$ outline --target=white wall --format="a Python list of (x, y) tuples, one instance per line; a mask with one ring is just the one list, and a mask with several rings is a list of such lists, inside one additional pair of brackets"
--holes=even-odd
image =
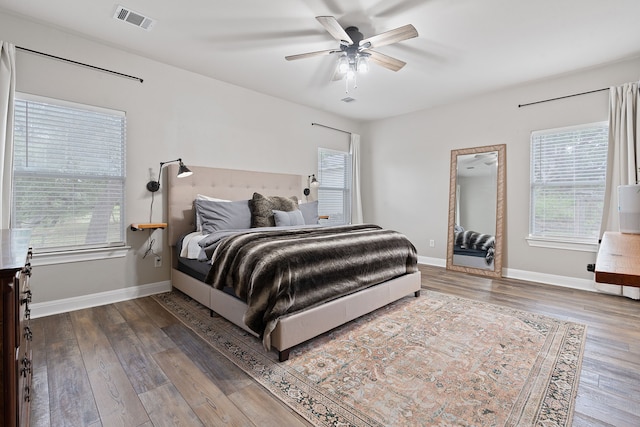
[[(587, 264), (595, 262), (596, 253), (530, 247), (524, 239), (528, 235), (529, 183), (529, 139), (531, 131), (607, 120), (608, 96), (607, 91), (519, 108), (520, 104), (603, 88), (637, 80), (640, 73), (640, 58), (562, 76), (476, 97), (454, 104), (370, 123), (362, 137), (364, 197), (365, 222), (373, 222), (405, 232), (415, 244), (421, 257), (443, 260), (446, 256), (450, 150), (496, 144), (507, 144), (507, 202), (504, 265), (511, 272), (525, 272), (531, 276), (577, 279), (583, 284), (594, 278), (586, 269)], [(435, 249), (428, 246), (429, 239), (435, 239)]]
[[(607, 120), (607, 92), (602, 92), (518, 109), (518, 104), (616, 85), (639, 78), (640, 58), (481, 96), (459, 103), (365, 124), (264, 95), (166, 65), (45, 26), (0, 14), (0, 40), (144, 78), (144, 84), (22, 52), (17, 52), (18, 90), (30, 93), (127, 111), (128, 124), (127, 147), (126, 222), (142, 222), (148, 219), (150, 195), (145, 188), (151, 167), (155, 175), (160, 161), (182, 157), (188, 165), (196, 165), (304, 174), (315, 173), (318, 146), (347, 150), (348, 135), (309, 125), (318, 122), (362, 134), (363, 166), (363, 204), (365, 221), (402, 231), (414, 242), (421, 257), (444, 260), (446, 248), (450, 149), (507, 143), (507, 205), (504, 264), (507, 269), (590, 281), (593, 275), (586, 271), (586, 264), (596, 261), (594, 253), (535, 248), (527, 246), (529, 193), (529, 133), (534, 130)], [(126, 258), (34, 267), (34, 301), (39, 303), (169, 281), (169, 263), (154, 269), (152, 259), (142, 259), (147, 233), (127, 231), (127, 242), (132, 247)], [(164, 203), (161, 190), (156, 198), (153, 221), (164, 220)], [(169, 257), (162, 231), (155, 231), (156, 248)], [(428, 246), (429, 239), (435, 240), (435, 249)]]
[[(143, 78), (143, 83), (27, 53), (17, 51), (17, 91), (127, 111), (127, 145), (126, 222), (146, 222), (149, 218), (150, 193), (145, 188), (151, 167), (156, 177), (160, 162), (182, 157), (187, 165), (194, 165), (277, 172), (305, 175), (316, 173), (318, 146), (342, 150), (348, 149), (348, 138), (346, 134), (310, 125), (315, 122), (360, 133), (360, 123), (244, 89), (112, 48), (53, 28), (36, 24), (11, 16), (0, 14), (0, 39), (21, 46)], [(161, 230), (154, 233), (156, 251), (161, 251), (165, 260), (161, 268), (154, 268), (152, 257), (141, 259), (146, 245), (147, 232), (127, 230), (127, 242), (132, 247), (125, 258), (43, 266), (36, 265), (32, 282), (34, 302), (40, 303), (103, 292), (120, 290), (141, 285), (166, 282), (170, 279), (168, 250)], [(154, 203), (153, 221), (165, 220), (161, 189)]]

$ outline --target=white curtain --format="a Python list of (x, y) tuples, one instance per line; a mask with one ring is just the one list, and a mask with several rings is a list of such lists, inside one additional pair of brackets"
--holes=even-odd
[(350, 151), (352, 163), (352, 196), (351, 219), (351, 224), (362, 224), (363, 222), (362, 204), (361, 200), (360, 181), (360, 134), (351, 133), (350, 144)]
[(1, 193), (0, 218), (0, 228), (8, 228), (10, 224), (12, 176), (13, 144), (13, 110), (15, 91), (15, 45), (6, 42), (0, 41), (0, 189)]
[[(636, 184), (640, 176), (640, 144), (638, 136), (640, 117), (638, 109), (640, 99), (638, 83), (634, 82), (610, 88), (609, 123), (609, 139), (607, 173), (603, 218), (600, 233), (602, 238), (604, 231), (619, 231), (619, 224), (617, 190), (618, 185)], [(625, 296), (635, 299), (640, 299), (640, 288), (596, 283), (596, 288), (601, 291)]]

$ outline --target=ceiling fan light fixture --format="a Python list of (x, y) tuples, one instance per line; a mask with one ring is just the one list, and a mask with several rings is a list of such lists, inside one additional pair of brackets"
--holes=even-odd
[(343, 74), (348, 72), (350, 68), (349, 62), (347, 57), (345, 56), (341, 56), (338, 60), (337, 68), (339, 73)]
[(369, 70), (369, 62), (366, 56), (358, 56), (357, 63), (356, 61), (356, 66), (357, 72), (362, 73), (367, 73)]

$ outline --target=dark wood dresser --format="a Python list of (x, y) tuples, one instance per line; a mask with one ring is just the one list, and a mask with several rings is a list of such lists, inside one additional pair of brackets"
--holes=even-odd
[(29, 403), (31, 399), (31, 382), (32, 374), (30, 341), (32, 336), (29, 326), (31, 294), (29, 283), (31, 272), (31, 250), (29, 246), (30, 231), (21, 229), (2, 229), (1, 233), (0, 256), (0, 285), (2, 289), (2, 303), (0, 307), (0, 333), (2, 337), (2, 346), (0, 352), (0, 417), (3, 426), (29, 426)]

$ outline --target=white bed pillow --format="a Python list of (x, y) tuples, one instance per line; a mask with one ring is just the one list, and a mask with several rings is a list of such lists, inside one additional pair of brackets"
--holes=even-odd
[(183, 239), (181, 251), (179, 256), (185, 258), (194, 259), (198, 259), (199, 255), (202, 250), (198, 243), (201, 239), (207, 237), (198, 231), (187, 234)]

